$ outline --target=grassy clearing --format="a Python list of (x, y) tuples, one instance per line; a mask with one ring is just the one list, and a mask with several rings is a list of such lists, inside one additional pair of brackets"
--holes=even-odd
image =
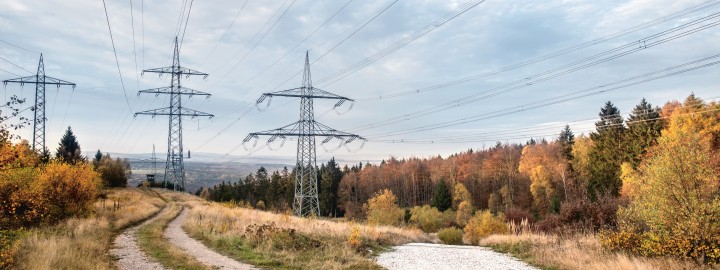
[(115, 189), (109, 190), (107, 199), (96, 202), (93, 211), (85, 218), (72, 218), (53, 226), (32, 229), (23, 233), (23, 237), (17, 242), (17, 250), (13, 257), (14, 262), (12, 269), (114, 269), (113, 258), (107, 253), (115, 236), (125, 228), (143, 221), (159, 211), (165, 203), (154, 193), (148, 190), (130, 188), (128, 189)]
[(151, 223), (143, 226), (138, 230), (137, 237), (140, 248), (142, 250), (151, 257), (155, 259), (165, 266), (172, 269), (211, 269), (200, 262), (182, 250), (172, 245), (164, 238), (163, 233), (169, 222), (176, 218), (182, 210), (182, 206), (176, 203), (172, 203), (165, 211), (161, 213), (158, 219)]
[(387, 246), (404, 244), (411, 242), (431, 242), (432, 238), (416, 229), (407, 229), (384, 226), (370, 226), (344, 222), (339, 222), (322, 219), (302, 219), (287, 215), (229, 206), (221, 204), (196, 201), (189, 203), (191, 210), (183, 228), (192, 236), (214, 249), (230, 257), (262, 267), (288, 269), (380, 269), (370, 258)]
[(596, 236), (591, 234), (583, 234), (562, 236), (531, 233), (523, 233), (515, 235), (492, 235), (480, 241), (480, 245), (491, 247), (497, 251), (511, 254), (524, 261), (544, 269), (631, 269), (635, 270), (652, 269), (703, 269), (703, 266), (694, 263), (673, 258), (648, 258), (607, 251), (602, 248)]

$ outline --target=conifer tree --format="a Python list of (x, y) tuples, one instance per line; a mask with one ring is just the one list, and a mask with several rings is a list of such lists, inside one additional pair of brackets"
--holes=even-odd
[(444, 180), (440, 180), (436, 186), (434, 192), (433, 198), (431, 204), (431, 206), (436, 208), (442, 212), (448, 209), (452, 206), (452, 198), (448, 188)]
[(76, 137), (73, 133), (71, 127), (68, 127), (65, 133), (60, 140), (59, 145), (56, 151), (56, 158), (61, 161), (67, 163), (74, 164), (81, 161), (85, 160), (81, 153), (81, 149)]
[(333, 158), (331, 158), (320, 173), (320, 184), (319, 199), (321, 215), (327, 216), (336, 214), (337, 212), (339, 186), (343, 176), (343, 173)]
[(593, 142), (593, 146), (590, 150), (589, 157), (589, 165), (590, 177), (588, 185), (588, 190), (589, 196), (593, 199), (598, 195), (608, 193), (617, 197), (621, 185), (620, 176), (620, 167), (623, 161), (624, 151), (621, 146), (623, 137), (626, 131), (620, 111), (612, 102), (608, 101), (599, 113), (600, 119), (596, 124), (596, 132), (591, 133), (590, 136)]
[(627, 121), (628, 130), (625, 135), (624, 142), (626, 154), (625, 159), (628, 162), (635, 168), (639, 165), (648, 148), (656, 143), (659, 136), (664, 125), (664, 121), (660, 118), (659, 107), (654, 107), (643, 98), (640, 103), (634, 108)]
[(559, 133), (558, 140), (557, 140), (560, 145), (562, 153), (566, 160), (568, 160), (568, 161), (572, 159), (572, 147), (574, 143), (574, 134), (570, 128), (569, 125), (565, 125), (564, 129)]

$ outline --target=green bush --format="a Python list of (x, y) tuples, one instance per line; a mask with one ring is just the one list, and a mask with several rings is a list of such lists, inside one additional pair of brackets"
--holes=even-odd
[(497, 216), (493, 216), (491, 212), (487, 210), (480, 212), (479, 210), (464, 228), (464, 237), (472, 244), (478, 244), (479, 240), (492, 234), (505, 234), (509, 233), (509, 228), (505, 222), (505, 218), (501, 213)]
[(438, 237), (442, 242), (446, 244), (455, 245), (462, 244), (463, 232), (463, 231), (457, 228), (452, 227), (450, 228), (445, 228), (439, 231), (438, 233)]
[(423, 207), (418, 206), (414, 207), (411, 212), (410, 222), (416, 225), (425, 232), (435, 232), (442, 228), (443, 224), (443, 214), (435, 208), (428, 205), (421, 206)]

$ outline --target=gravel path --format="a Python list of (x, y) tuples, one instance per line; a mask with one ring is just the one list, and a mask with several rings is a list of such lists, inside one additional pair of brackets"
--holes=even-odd
[(169, 223), (164, 235), (168, 239), (170, 243), (180, 248), (204, 264), (219, 269), (256, 269), (251, 265), (245, 264), (234, 260), (213, 251), (209, 249), (200, 242), (188, 236), (181, 227), (187, 215), (187, 210), (183, 209), (176, 219)]
[[(110, 254), (118, 258), (117, 265), (119, 269), (128, 270), (142, 269), (159, 270), (167, 269), (160, 264), (154, 261), (150, 261), (148, 256), (143, 252), (139, 248), (136, 237), (136, 233), (141, 226), (154, 222), (163, 213), (158, 213), (152, 218), (138, 225), (128, 229), (123, 233), (117, 237), (113, 243), (114, 248), (110, 250)], [(162, 212), (167, 211), (164, 208)]]
[(435, 270), (448, 269), (530, 269), (534, 270), (537, 269), (525, 263), (507, 255), (495, 252), (488, 248), (473, 246), (463, 246), (417, 243), (413, 243), (395, 247), (394, 250), (382, 253), (377, 258), (377, 263), (382, 266), (391, 270), (398, 270), (431, 269)]

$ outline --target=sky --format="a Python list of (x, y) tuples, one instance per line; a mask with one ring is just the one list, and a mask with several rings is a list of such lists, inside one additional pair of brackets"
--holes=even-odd
[[(174, 38), (180, 36), (180, 65), (210, 74), (207, 78), (197, 77), (184, 78), (181, 85), (212, 94), (210, 98), (197, 97), (183, 100), (183, 106), (216, 115), (212, 118), (183, 119), (184, 146), (194, 153), (288, 157), (295, 156), (296, 141), (267, 145), (263, 137), (254, 145), (252, 141), (243, 146), (242, 141), (251, 132), (274, 129), (299, 120), (299, 99), (274, 98), (271, 103), (254, 104), (262, 93), (294, 88), (301, 84), (305, 52), (309, 52), (314, 87), (356, 100), (333, 110), (333, 101), (315, 100), (315, 120), (336, 129), (354, 133), (369, 139), (364, 145), (357, 141), (341, 147), (337, 140), (317, 145), (318, 162), (334, 157), (352, 160), (375, 160), (387, 158), (427, 157), (489, 147), (498, 142), (524, 142), (532, 138), (554, 138), (566, 123), (578, 134), (590, 132), (605, 101), (611, 101), (626, 115), (643, 97), (658, 107), (671, 100), (682, 100), (692, 93), (706, 100), (717, 100), (720, 65), (716, 65), (720, 33), (714, 13), (720, 12), (720, 1), (668, 0), (585, 1), (574, 0), (548, 1), (383, 0), (373, 1), (348, 0), (225, 1), (141, 0), (105, 2), (112, 38), (109, 31), (103, 1), (4, 0), (0, 5), (0, 81), (34, 74), (42, 51), (47, 75), (76, 83), (77, 88), (47, 86), (47, 147), (54, 151), (66, 127), (71, 126), (84, 151), (123, 153), (150, 153), (154, 144), (161, 157), (167, 148), (168, 117), (132, 116), (136, 112), (169, 106), (167, 96), (137, 95), (138, 90), (170, 85), (170, 76), (141, 75), (141, 70), (169, 66)], [(3, 90), (4, 101), (14, 94), (33, 102), (34, 87), (9, 84)], [(682, 70), (677, 74), (644, 82), (642, 75), (660, 71), (660, 75)], [(16, 133), (27, 140), (32, 138), (32, 127)], [(472, 7), (455, 18), (448, 14)], [(699, 60), (676, 69), (666, 69)], [(686, 24), (704, 18), (696, 24)]]

